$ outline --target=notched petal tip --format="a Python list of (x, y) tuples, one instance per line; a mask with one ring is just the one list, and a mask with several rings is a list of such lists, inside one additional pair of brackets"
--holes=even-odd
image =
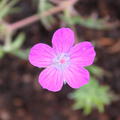
[(57, 92), (61, 91), (62, 88), (58, 89), (51, 89), (41, 86), (43, 89), (53, 92)]
[(35, 45), (30, 49), (30, 51), (28, 59), (30, 63), (34, 66), (42, 68), (42, 67), (46, 67), (52, 63), (52, 61), (51, 63), (53, 56), (54, 58), (54, 53), (53, 49), (49, 46), (45, 44), (41, 43), (39, 43)]
[(56, 31), (53, 35), (52, 39), (52, 43), (53, 47), (57, 52), (61, 53), (59, 52), (67, 52), (73, 45), (75, 40), (74, 39), (74, 32), (69, 28), (61, 28), (57, 30)]
[(46, 89), (50, 91), (56, 92), (60, 91), (63, 85), (63, 81), (62, 76), (60, 72), (60, 71), (53, 67), (49, 67), (47, 68), (40, 73), (39, 78), (39, 83), (42, 87), (42, 88)]
[(84, 86), (84, 85), (89, 83), (90, 77), (89, 72), (85, 69), (81, 67), (75, 66), (77, 65), (72, 65), (66, 72), (65, 70), (64, 76), (67, 83), (70, 87), (75, 88), (79, 88), (83, 86)]
[(82, 42), (77, 44), (73, 47), (72, 47), (69, 53), (71, 57), (71, 62), (81, 66), (88, 66), (92, 64), (93, 64), (96, 54), (94, 47), (91, 42)]

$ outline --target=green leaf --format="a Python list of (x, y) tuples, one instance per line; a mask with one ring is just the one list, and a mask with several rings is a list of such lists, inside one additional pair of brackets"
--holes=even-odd
[(4, 9), (3, 8), (7, 3), (9, 0), (1, 0), (0, 3), (0, 9)]
[(3, 57), (5, 53), (2, 47), (0, 45), (0, 58), (4, 58)]
[[(41, 13), (47, 10), (48, 10), (54, 6), (47, 0), (39, 0), (38, 12)], [(40, 19), (42, 23), (46, 29), (50, 29), (51, 28), (54, 23), (55, 25), (55, 18), (52, 16), (49, 16), (45, 17), (41, 19)]]
[(88, 19), (81, 17), (83, 16), (78, 15), (80, 16), (74, 16), (69, 19), (65, 17), (67, 16), (63, 15), (65, 16), (61, 16), (61, 19), (65, 21), (63, 22), (66, 22), (66, 24), (71, 23), (69, 24), (75, 25), (76, 24), (84, 26), (89, 28), (101, 30), (101, 29), (105, 29), (109, 26), (106, 25), (104, 20), (102, 19), (96, 19), (91, 17), (87, 18)]
[(23, 44), (25, 40), (25, 35), (22, 33), (20, 33), (16, 38), (14, 41), (14, 43), (13, 41), (11, 45), (10, 48), (11, 46), (11, 51), (14, 50), (21, 48), (21, 47)]
[(20, 49), (15, 51), (11, 51), (10, 53), (20, 58), (21, 59), (27, 60), (28, 59), (28, 55), (30, 50), (29, 48), (25, 50), (20, 50)]
[(6, 16), (11, 12), (12, 8), (18, 1), (19, 0), (11, 0), (9, 3), (9, 0), (1, 0), (0, 3), (0, 19), (2, 19)]
[(114, 99), (115, 101), (116, 96), (110, 91), (108, 86), (103, 86), (99, 85), (99, 84), (95, 78), (91, 77), (90, 83), (84, 86), (79, 89), (74, 91), (74, 92), (69, 95), (69, 98), (74, 99), (75, 102), (73, 106), (74, 109), (83, 109), (85, 115), (86, 113), (87, 115), (91, 113), (92, 111), (92, 109), (98, 109), (99, 112), (104, 112), (104, 106), (111, 103)]
[(101, 77), (103, 75), (103, 71), (102, 68), (99, 67), (94, 65), (92, 65), (87, 67), (86, 67), (92, 75), (94, 75), (98, 77)]

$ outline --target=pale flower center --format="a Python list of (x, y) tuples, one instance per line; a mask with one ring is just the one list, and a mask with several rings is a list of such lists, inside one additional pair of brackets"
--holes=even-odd
[(53, 64), (57, 69), (61, 69), (62, 70), (69, 66), (70, 62), (70, 58), (68, 54), (64, 53), (62, 53), (58, 55), (53, 59)]

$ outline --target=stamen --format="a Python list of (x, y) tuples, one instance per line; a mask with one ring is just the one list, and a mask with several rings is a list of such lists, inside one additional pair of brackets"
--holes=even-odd
[(62, 70), (67, 67), (68, 67), (69, 63), (70, 63), (70, 59), (69, 55), (65, 53), (61, 53), (61, 54), (56, 56), (53, 60), (53, 64), (57, 69), (61, 69)]

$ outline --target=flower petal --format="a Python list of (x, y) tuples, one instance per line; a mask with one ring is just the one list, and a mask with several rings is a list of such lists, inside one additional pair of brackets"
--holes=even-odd
[(69, 53), (71, 57), (71, 62), (78, 65), (83, 66), (88, 66), (92, 64), (94, 60), (96, 53), (93, 46), (90, 42), (82, 42), (78, 44), (77, 44), (72, 48), (71, 49)]
[(67, 68), (65, 72), (64, 70), (64, 79), (68, 84), (70, 86), (73, 88), (79, 88), (84, 85), (87, 84), (88, 84), (89, 80), (89, 72), (85, 69), (84, 68), (73, 65), (71, 65), (68, 69)]
[(42, 87), (51, 91), (57, 92), (57, 91), (61, 90), (61, 89), (63, 85), (63, 80), (61, 71), (60, 71), (57, 69), (53, 67), (49, 67), (47, 68), (41, 72), (39, 78), (39, 82)]
[(74, 42), (74, 35), (73, 31), (69, 28), (61, 28), (57, 30), (54, 34), (52, 40), (53, 47), (56, 51), (58, 53), (70, 51), (68, 50), (73, 46)]
[(29, 55), (29, 60), (32, 65), (39, 67), (46, 67), (50, 65), (51, 65), (52, 61), (52, 60), (54, 57), (54, 53), (53, 49), (49, 46), (45, 44), (40, 43), (35, 45), (31, 48)]

